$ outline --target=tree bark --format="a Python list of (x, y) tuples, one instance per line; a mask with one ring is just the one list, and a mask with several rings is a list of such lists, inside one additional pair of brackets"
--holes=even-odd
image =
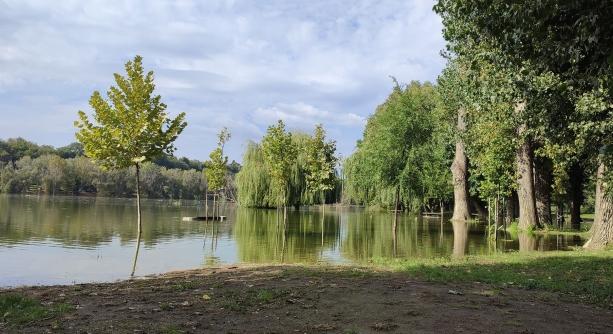
[[(467, 171), (468, 161), (465, 151), (465, 147), (462, 139), (458, 138), (456, 142), (454, 161), (451, 166), (451, 170), (453, 178), (454, 194), (454, 207), (452, 220), (459, 221), (465, 221), (470, 220), (469, 200), (468, 181)], [(461, 108), (458, 112), (457, 129), (459, 133), (464, 132), (466, 128), (465, 119), (465, 111)]]
[(603, 161), (601, 161), (598, 168), (596, 184), (595, 213), (595, 218), (591, 230), (591, 236), (584, 246), (585, 248), (592, 249), (603, 249), (613, 244), (613, 196), (607, 186), (603, 179), (607, 170)]
[(138, 256), (140, 247), (140, 243), (142, 231), (141, 213), (140, 198), (140, 166), (138, 163), (135, 165), (136, 169), (136, 191), (137, 213), (137, 236), (136, 247), (131, 274), (131, 276), (134, 276)]
[(582, 167), (579, 163), (574, 163), (571, 167), (569, 171), (569, 179), (570, 187), (569, 191), (570, 199), (570, 220), (572, 229), (580, 230), (580, 225), (582, 221), (581, 216), (581, 206), (584, 200), (583, 191), (583, 185), (585, 180), (584, 171)]
[(551, 204), (551, 189), (553, 181), (553, 166), (551, 160), (547, 158), (541, 157), (534, 159), (534, 175), (535, 179), (534, 183), (538, 223), (542, 225), (552, 225)]
[(467, 246), (468, 242), (468, 222), (460, 221), (452, 221), (454, 238), (453, 245), (453, 249), (452, 254), (454, 258), (458, 258), (463, 257), (466, 253)]
[[(517, 181), (518, 189), (517, 189), (519, 201), (519, 228), (523, 230), (529, 230), (539, 227), (538, 222), (534, 187), (533, 164), (533, 157), (531, 144), (530, 140), (526, 138), (521, 143), (516, 152), (516, 164), (518, 177)], [(527, 128), (526, 124), (522, 124), (518, 129), (518, 136), (522, 138)], [(525, 107), (525, 102), (517, 104), (515, 108), (516, 113), (521, 113)]]

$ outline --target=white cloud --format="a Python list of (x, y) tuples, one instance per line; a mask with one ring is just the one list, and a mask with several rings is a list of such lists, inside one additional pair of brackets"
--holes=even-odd
[[(189, 126), (178, 142), (179, 154), (202, 158), (214, 144), (215, 129), (224, 126), (234, 127), (235, 136), (228, 152), (235, 158), (240, 157), (243, 144), (248, 139), (257, 140), (270, 122), (282, 117), (293, 127), (307, 127), (318, 122), (323, 122), (336, 137), (339, 150), (347, 155), (361, 135), (364, 120), (391, 90), (390, 74), (405, 82), (416, 80), (434, 80), (445, 63), (438, 53), (443, 47), (440, 19), (432, 12), (433, 0), (377, 1), (373, 0), (253, 1), (139, 0), (112, 2), (102, 0), (70, 1), (5, 0), (0, 2), (0, 111), (2, 136), (22, 136), (43, 143), (62, 145), (73, 140), (73, 114), (66, 106), (86, 105), (93, 90), (105, 91), (112, 83), (112, 73), (122, 71), (124, 62), (137, 54), (143, 55), (146, 68), (155, 70), (157, 87), (171, 113), (187, 111)], [(24, 118), (52, 120), (53, 128), (24, 124)]]
[(254, 118), (259, 123), (264, 125), (271, 124), (280, 119), (287, 123), (290, 126), (302, 129), (311, 129), (316, 124), (322, 123), (327, 126), (337, 126), (360, 127), (364, 126), (366, 121), (365, 118), (354, 113), (332, 113), (328, 111), (319, 109), (311, 105), (301, 102), (291, 104), (279, 103), (271, 107), (255, 109)]

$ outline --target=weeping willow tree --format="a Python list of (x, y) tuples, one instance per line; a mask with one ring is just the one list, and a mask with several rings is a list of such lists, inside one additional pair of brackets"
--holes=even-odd
[[(278, 207), (278, 194), (275, 194), (272, 185), (272, 180), (268, 172), (261, 145), (252, 141), (248, 145), (243, 157), (243, 167), (236, 177), (236, 184), (239, 205), (247, 207), (270, 208)], [(307, 154), (307, 147), (312, 139), (308, 134), (302, 133), (292, 133), (291, 140), (291, 145), (295, 148), (298, 153), (296, 159), (290, 167), (290, 175), (288, 187), (287, 204), (296, 207), (303, 205), (311, 205), (320, 204), (322, 198), (307, 189), (307, 179), (306, 181), (308, 159)], [(332, 189), (325, 192), (324, 198), (332, 198), (337, 189)], [(337, 183), (337, 188), (341, 185)]]
[(438, 115), (436, 93), (433, 84), (413, 82), (405, 87), (397, 84), (385, 102), (378, 107), (373, 115), (368, 119), (363, 140), (359, 141), (355, 152), (343, 163), (344, 173), (346, 177), (344, 198), (353, 204), (412, 210), (425, 208), (434, 199), (438, 204), (449, 199), (451, 192), (450, 178), (448, 167), (451, 156), (447, 138), (444, 134), (448, 128), (440, 124), (446, 124)]

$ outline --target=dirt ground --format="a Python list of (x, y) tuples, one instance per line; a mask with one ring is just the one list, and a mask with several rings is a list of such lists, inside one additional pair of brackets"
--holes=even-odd
[(0, 332), (15, 333), (382, 333), (613, 333), (613, 311), (590, 305), (578, 304), (554, 294), (510, 288), (500, 289), (476, 282), (469, 284), (441, 284), (416, 281), (401, 273), (377, 272), (363, 269), (280, 266), (220, 268), (172, 273), (152, 278), (104, 284), (20, 288), (0, 291), (4, 293), (18, 292), (38, 299), (47, 305), (51, 303), (70, 303), (75, 309), (54, 319), (47, 319), (17, 328), (0, 327)]

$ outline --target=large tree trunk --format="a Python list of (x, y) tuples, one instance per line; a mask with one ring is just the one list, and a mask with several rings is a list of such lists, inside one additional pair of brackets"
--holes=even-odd
[(595, 207), (595, 217), (593, 225), (591, 229), (591, 237), (584, 246), (585, 248), (594, 249), (602, 249), (613, 244), (613, 197), (611, 193), (607, 194), (608, 190), (603, 178), (607, 170), (603, 162), (600, 163), (597, 173)]
[(570, 187), (569, 191), (570, 201), (570, 219), (572, 228), (578, 230), (580, 229), (580, 225), (582, 221), (581, 216), (581, 206), (584, 200), (583, 191), (583, 186), (585, 178), (584, 175), (584, 171), (582, 167), (579, 163), (574, 163), (571, 167), (569, 171), (569, 179)]
[(468, 222), (458, 221), (452, 221), (454, 238), (453, 245), (452, 256), (456, 258), (463, 257), (466, 253), (468, 242)]
[(137, 213), (137, 236), (136, 247), (131, 274), (131, 276), (134, 276), (138, 256), (140, 247), (140, 243), (142, 231), (141, 215), (140, 196), (140, 166), (138, 163), (135, 165), (136, 169), (136, 191)]
[[(454, 207), (452, 220), (457, 221), (463, 221), (470, 220), (469, 200), (468, 181), (467, 170), (468, 164), (468, 160), (466, 156), (463, 140), (458, 138), (456, 142), (455, 155), (454, 160), (451, 166), (451, 171), (453, 176), (454, 196)], [(466, 130), (465, 118), (465, 111), (461, 108), (458, 112), (457, 129), (460, 134)]]
[[(529, 230), (538, 227), (536, 204), (534, 187), (533, 164), (533, 155), (530, 140), (526, 138), (521, 143), (516, 152), (516, 162), (518, 178), (517, 181), (518, 185), (519, 211), (519, 228), (523, 230)], [(522, 124), (518, 129), (518, 136), (522, 138), (526, 130), (526, 124)], [(521, 113), (525, 107), (525, 103), (518, 103), (516, 106), (516, 113)]]
[(534, 168), (535, 176), (535, 183), (534, 181), (537, 212), (539, 225), (552, 225), (551, 204), (551, 189), (553, 181), (553, 168), (551, 160), (546, 158), (541, 157), (535, 159), (535, 164)]

